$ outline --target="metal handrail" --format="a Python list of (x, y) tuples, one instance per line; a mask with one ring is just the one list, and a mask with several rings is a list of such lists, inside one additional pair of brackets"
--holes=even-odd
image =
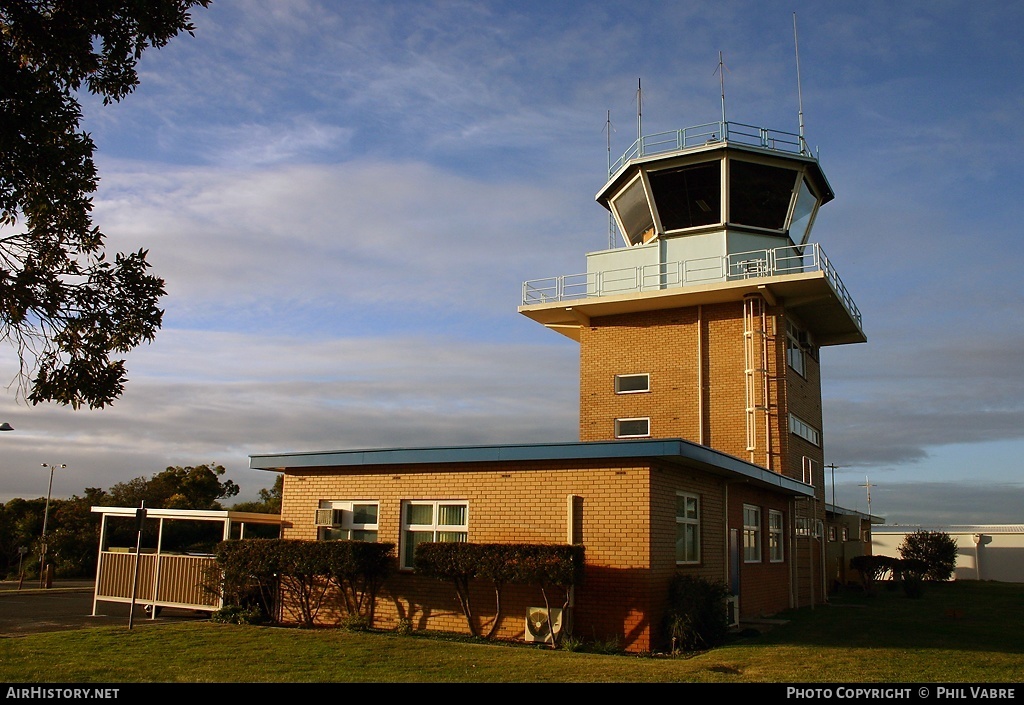
[(789, 246), (716, 256), (552, 277), (525, 281), (522, 287), (522, 302), (524, 306), (577, 300), (586, 298), (681, 287), (718, 281), (729, 281), (822, 271), (848, 312), (862, 328), (862, 315), (834, 266), (817, 243), (810, 243), (801, 247)]
[(609, 166), (608, 176), (609, 180), (630, 162), (639, 158), (672, 152), (703, 145), (725, 141), (809, 156), (810, 152), (803, 137), (799, 134), (759, 127), (742, 123), (725, 121), (708, 123), (676, 130), (645, 135), (634, 141), (618, 160)]

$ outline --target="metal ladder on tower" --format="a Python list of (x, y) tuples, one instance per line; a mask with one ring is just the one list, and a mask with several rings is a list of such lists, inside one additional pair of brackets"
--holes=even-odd
[(759, 429), (758, 418), (762, 418), (764, 437), (763, 445), (764, 459), (764, 467), (771, 469), (770, 417), (771, 411), (769, 392), (768, 347), (771, 335), (768, 329), (769, 322), (765, 301), (760, 294), (752, 294), (744, 298), (744, 355), (746, 450), (750, 453), (750, 462), (755, 463), (755, 454), (759, 447), (758, 441)]

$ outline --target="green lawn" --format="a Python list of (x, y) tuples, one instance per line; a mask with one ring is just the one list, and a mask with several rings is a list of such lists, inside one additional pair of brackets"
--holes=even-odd
[(302, 630), (291, 628), (222, 625), (208, 622), (153, 623), (129, 631), (124, 627), (104, 627), (0, 639), (0, 679), (6, 682), (119, 683), (162, 682), (821, 682), (1020, 682), (1024, 673), (1024, 640), (1021, 636), (1024, 585), (992, 583), (960, 582), (928, 586), (923, 599), (909, 599), (896, 591), (880, 590), (877, 595), (845, 594), (834, 597), (829, 605), (778, 615), (790, 621), (761, 632), (737, 635), (724, 647), (692, 656), (631, 656), (573, 652), (382, 633), (356, 633), (335, 629)]

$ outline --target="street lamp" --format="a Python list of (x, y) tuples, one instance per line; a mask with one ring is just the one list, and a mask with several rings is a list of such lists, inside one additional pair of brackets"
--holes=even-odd
[(44, 522), (42, 532), (42, 536), (40, 558), (40, 582), (41, 586), (45, 586), (44, 567), (45, 569), (45, 559), (47, 548), (46, 539), (48, 520), (48, 514), (51, 495), (54, 470), (58, 467), (62, 469), (67, 468), (66, 464), (61, 464), (58, 466), (45, 463), (41, 463), (41, 467), (49, 467), (50, 473), (47, 497), (44, 512)]
[(16, 430), (7, 422), (2, 422), (4, 423), (0, 423), (0, 431), (11, 431)]

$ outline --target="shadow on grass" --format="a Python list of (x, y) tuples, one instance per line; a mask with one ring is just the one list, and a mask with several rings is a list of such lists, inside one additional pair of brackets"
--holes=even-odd
[(1006, 653), (1024, 653), (1020, 622), (1016, 617), (1024, 601), (1024, 585), (1012, 583), (957, 581), (944, 583), (928, 583), (921, 598), (908, 598), (898, 586), (882, 584), (874, 592), (868, 593), (846, 589), (831, 597), (828, 605), (789, 611), (776, 616), (789, 622), (766, 631), (756, 639), (763, 644), (830, 646), (856, 648), (950, 649), (964, 651), (996, 651)]

